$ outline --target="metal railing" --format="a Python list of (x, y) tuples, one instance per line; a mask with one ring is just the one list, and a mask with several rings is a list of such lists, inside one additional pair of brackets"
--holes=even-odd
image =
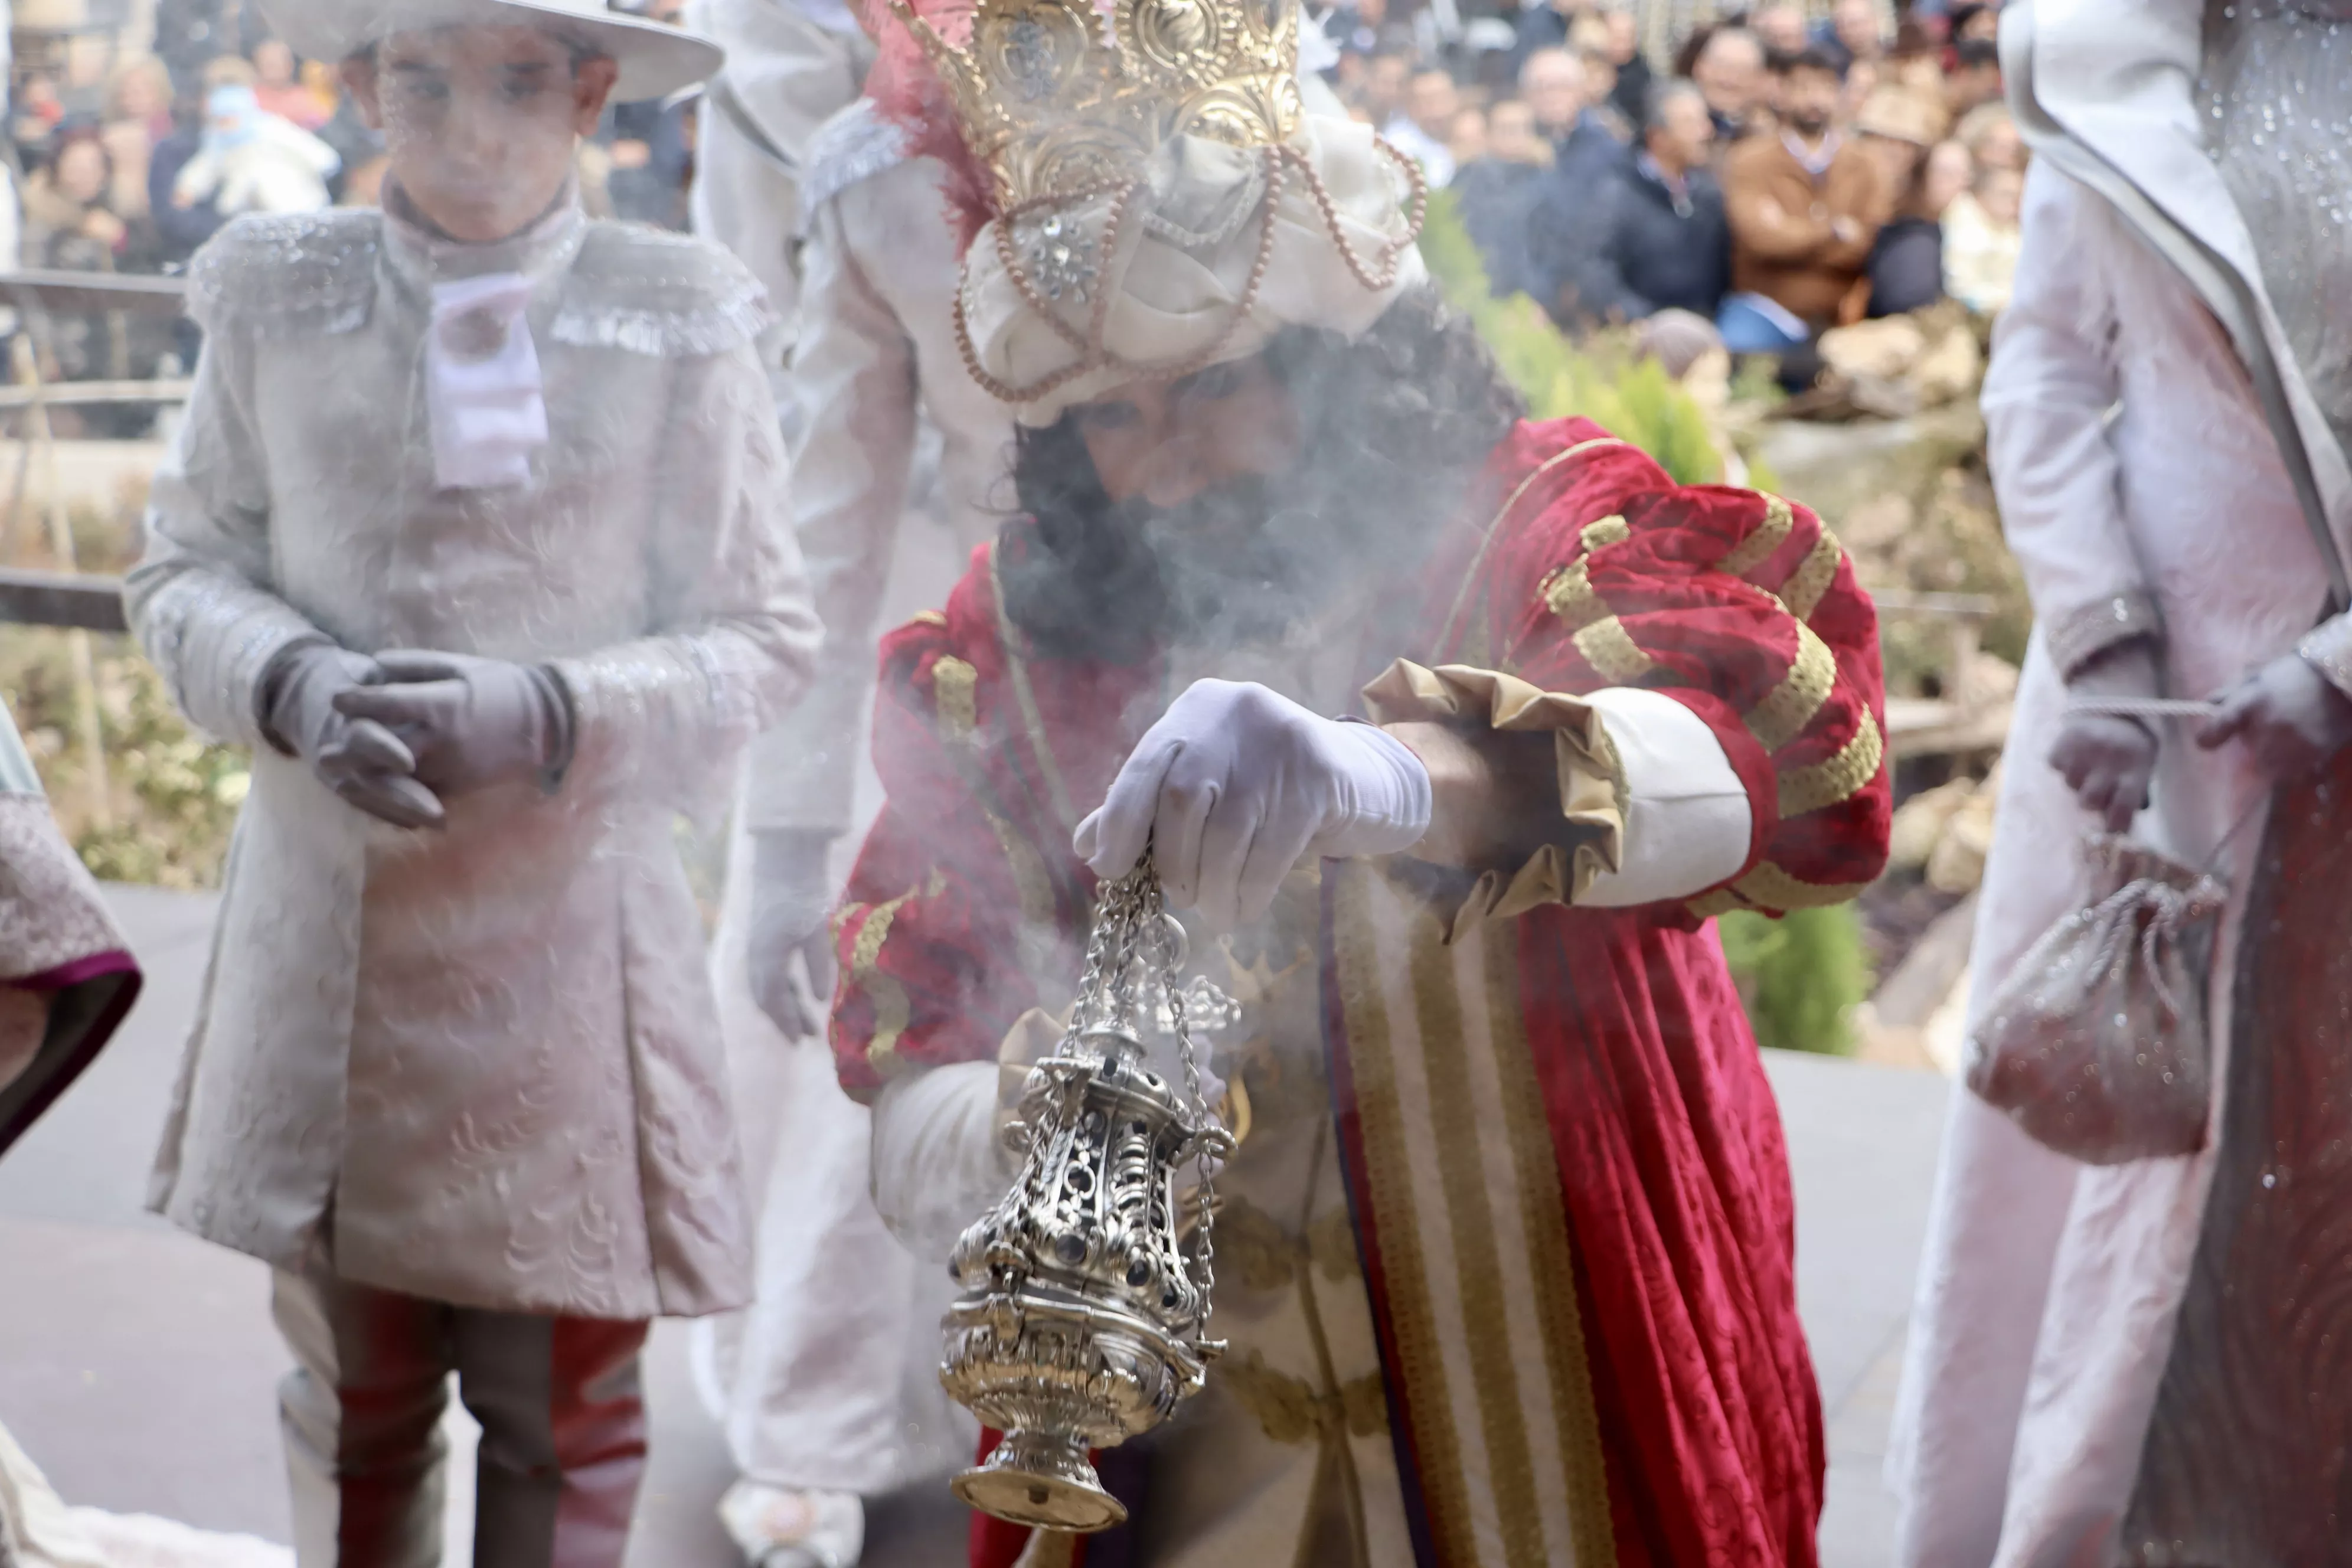
[(125, 633), (129, 629), (123, 603), (121, 579), (109, 576), (0, 567), (0, 622), (60, 627), (103, 633)]

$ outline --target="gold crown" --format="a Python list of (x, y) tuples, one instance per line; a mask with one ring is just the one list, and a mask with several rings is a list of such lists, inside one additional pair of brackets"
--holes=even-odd
[(893, 12), (914, 35), (944, 79), (972, 154), (990, 173), (1001, 209), (1137, 181), (1161, 143), (1184, 132), (1244, 148), (1286, 142), (1304, 111), (1297, 80), (1298, 0), (1108, 0), (1108, 16), (1091, 0), (978, 0), (968, 48), (954, 47), (904, 0), (888, 0)]

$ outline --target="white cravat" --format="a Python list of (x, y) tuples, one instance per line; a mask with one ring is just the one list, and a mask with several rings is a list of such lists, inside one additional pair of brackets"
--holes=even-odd
[(425, 355), (427, 398), (437, 485), (447, 489), (523, 485), (530, 478), (530, 455), (549, 439), (541, 367), (525, 314), (531, 293), (530, 280), (520, 273), (499, 273), (434, 284)]

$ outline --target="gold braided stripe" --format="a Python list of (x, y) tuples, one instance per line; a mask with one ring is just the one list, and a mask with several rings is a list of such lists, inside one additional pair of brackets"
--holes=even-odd
[(1545, 580), (1541, 592), (1547, 606), (1573, 632), (1610, 617), (1609, 606), (1591, 585), (1587, 561), (1580, 559), (1557, 570)]
[(1577, 443), (1546, 459), (1522, 479), (1496, 510), (1468, 568), (1435, 646), (1444, 648), (1452, 647), (1454, 634), (1479, 579), (1488, 555), (1501, 532), (1501, 526), (1528, 490), (1552, 469), (1594, 448), (1621, 447), (1627, 444), (1618, 437), (1601, 437)]
[(1764, 861), (1737, 881), (1733, 889), (1752, 904), (1782, 912), (1809, 908), (1824, 907), (1850, 901), (1868, 888), (1868, 883), (1832, 885), (1808, 883), (1793, 877), (1773, 862)]
[(1764, 520), (1717, 563), (1719, 569), (1733, 575), (1744, 577), (1767, 562), (1792, 532), (1794, 521), (1791, 505), (1778, 495), (1758, 492), (1764, 504)]
[(1622, 514), (1611, 514), (1587, 524), (1581, 531), (1580, 537), (1584, 549), (1589, 552), (1611, 544), (1623, 542), (1630, 538), (1630, 527)]
[(934, 609), (923, 609), (916, 612), (909, 617), (909, 624), (921, 625), (943, 629), (949, 624), (946, 616), (940, 611)]
[(940, 735), (953, 744), (966, 742), (977, 728), (976, 701), (977, 670), (968, 662), (951, 656), (938, 658), (932, 668), (935, 710)]
[(1779, 816), (1782, 821), (1844, 803), (1877, 776), (1884, 758), (1884, 738), (1875, 720), (1865, 709), (1856, 732), (1838, 752), (1820, 763), (1781, 772), (1778, 777)]
[(1789, 611), (1801, 620), (1808, 620), (1833, 582), (1843, 554), (1840, 542), (1824, 525), (1814, 546), (1783, 584), (1780, 596)]
[(1456, 950), (1445, 944), (1438, 923), (1424, 911), (1412, 922), (1410, 940), (1411, 984), (1418, 1026), (1415, 1043), (1433, 1070), (1426, 1070), (1427, 1112), (1434, 1135), (1438, 1184), (1453, 1251), (1459, 1318), (1473, 1382), (1495, 1523), (1500, 1527), (1503, 1564), (1538, 1563), (1545, 1560), (1545, 1539), (1525, 1411), (1518, 1396), (1496, 1215), (1484, 1169), (1486, 1144), (1496, 1130), (1482, 1124), (1474, 1087), (1462, 1071), (1437, 1065), (1444, 1057), (1473, 1046), (1473, 1031), (1466, 1029), (1454, 967)]
[(877, 965), (900, 908), (918, 896), (936, 897), (945, 887), (942, 874), (934, 868), (926, 886), (911, 889), (874, 908), (859, 930), (852, 950), (852, 979), (866, 993), (876, 1010), (876, 1029), (866, 1051), (869, 1063), (885, 1074), (896, 1069), (896, 1045), (910, 1020), (910, 1003), (903, 987), (895, 978), (878, 971)]
[(1475, 1564), (1478, 1552), (1459, 1458), (1461, 1454), (1420, 1230), (1413, 1205), (1395, 1035), (1384, 993), (1385, 961), (1380, 950), (1378, 905), (1384, 892), (1370, 861), (1360, 859), (1336, 863), (1341, 881), (1334, 895), (1334, 951), (1366, 1156), (1365, 1184), (1387, 1284), (1387, 1299), (1396, 1339), (1397, 1373), (1404, 1384), (1416, 1447), (1428, 1454), (1421, 1479), (1434, 1544), (1443, 1562)]
[(1657, 668), (1653, 660), (1636, 646), (1618, 617), (1613, 614), (1576, 632), (1572, 641), (1581, 656), (1610, 685), (1633, 685)]
[(1688, 901), (1686, 907), (1700, 920), (1712, 919), (1750, 907), (1731, 889), (1724, 888), (1702, 895)]
[(1065, 830), (1074, 830), (1078, 819), (1050, 745), (1024, 654), (1024, 639), (1012, 622), (1005, 604), (996, 543), (989, 546), (990, 587), (997, 613), (999, 642), (1035, 761), (1058, 822)]
[(1837, 669), (1833, 654), (1822, 639), (1801, 620), (1793, 620), (1799, 643), (1787, 675), (1770, 693), (1744, 717), (1746, 724), (1767, 752), (1776, 752), (1798, 736), (1819, 711), (1835, 686)]
[(1485, 941), (1487, 1035), (1502, 1102), (1504, 1128), (1522, 1200), (1523, 1235), (1536, 1287), (1532, 1303), (1538, 1316), (1548, 1379), (1556, 1415), (1575, 1568), (1609, 1568), (1616, 1561), (1603, 1450), (1575, 1282), (1572, 1243), (1561, 1192), (1558, 1155), (1525, 1030), (1524, 996), (1514, 942)]

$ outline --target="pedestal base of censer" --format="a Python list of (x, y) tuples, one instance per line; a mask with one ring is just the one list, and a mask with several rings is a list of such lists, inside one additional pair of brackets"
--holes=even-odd
[(1093, 1533), (1126, 1521), (1128, 1510), (1104, 1489), (1085, 1450), (1074, 1440), (1045, 1433), (1010, 1433), (981, 1466), (959, 1474), (950, 1484), (955, 1495), (969, 1506), (1011, 1523), (1072, 1533)]

